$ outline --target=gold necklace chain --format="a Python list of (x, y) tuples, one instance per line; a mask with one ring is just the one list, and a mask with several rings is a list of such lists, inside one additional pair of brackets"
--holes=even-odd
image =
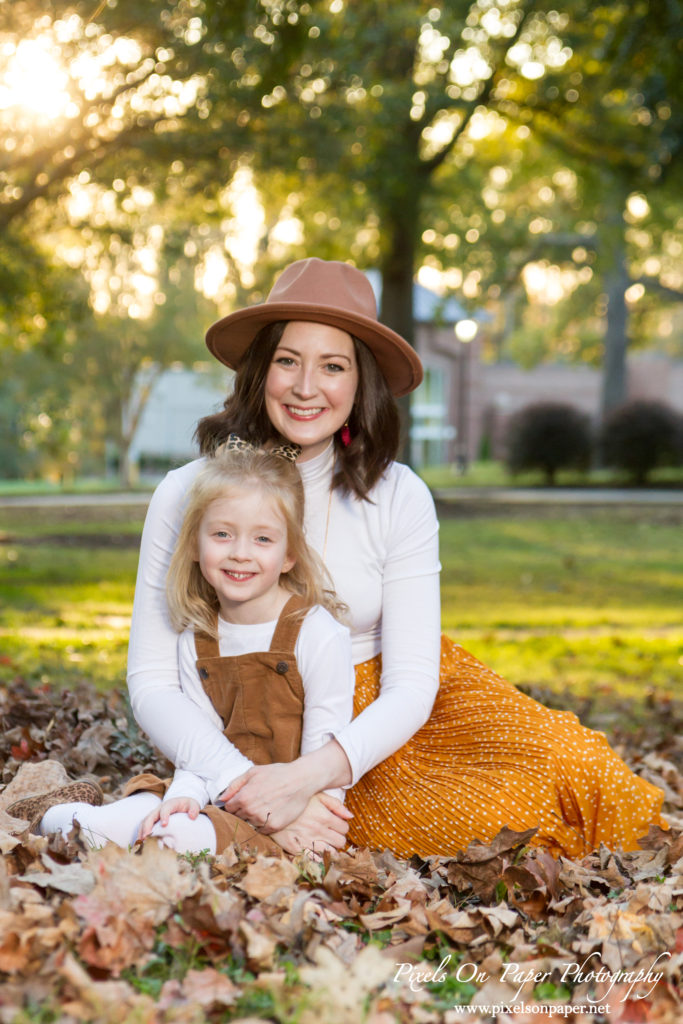
[(333, 483), (331, 480), (330, 485), (327, 507), (326, 519), (322, 557), (322, 561), (326, 566), (326, 555), (331, 512), (332, 497), (333, 491)]

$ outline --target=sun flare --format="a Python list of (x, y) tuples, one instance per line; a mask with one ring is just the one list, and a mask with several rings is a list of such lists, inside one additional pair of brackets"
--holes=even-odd
[(45, 37), (22, 40), (8, 59), (4, 78), (0, 85), (0, 109), (20, 108), (25, 111), (51, 120), (59, 117), (73, 115), (78, 110), (69, 93), (69, 76), (54, 54), (52, 41)]

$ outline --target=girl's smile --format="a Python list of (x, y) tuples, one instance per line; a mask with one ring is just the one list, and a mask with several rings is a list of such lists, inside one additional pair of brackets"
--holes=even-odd
[(274, 501), (266, 495), (257, 483), (255, 487), (235, 488), (228, 497), (215, 499), (208, 507), (199, 526), (197, 559), (203, 576), (213, 587), (218, 597), (221, 615), (226, 621), (250, 624), (270, 621), (278, 616), (289, 595), (280, 585), (280, 576), (292, 568), (294, 563), (287, 550), (287, 532), (284, 519)]

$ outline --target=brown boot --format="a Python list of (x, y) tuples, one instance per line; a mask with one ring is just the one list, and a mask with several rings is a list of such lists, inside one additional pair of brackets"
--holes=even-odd
[(37, 828), (43, 816), (48, 809), (56, 805), (71, 802), (82, 802), (94, 806), (100, 806), (103, 801), (103, 795), (99, 786), (95, 783), (84, 781), (76, 781), (44, 794), (25, 798), (14, 803), (6, 808), (6, 813), (12, 817), (29, 821), (28, 830), (32, 832), (37, 832)]

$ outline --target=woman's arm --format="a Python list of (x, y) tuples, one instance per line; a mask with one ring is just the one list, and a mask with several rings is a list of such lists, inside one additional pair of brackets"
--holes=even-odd
[[(431, 494), (424, 483), (406, 467), (394, 466), (392, 472), (374, 491), (381, 541), (373, 534), (371, 541), (376, 548), (381, 543), (383, 554), (380, 613), (382, 668), (379, 696), (336, 736), (350, 761), (353, 784), (373, 767), (400, 748), (428, 719), (438, 690), (440, 651), (440, 594), (438, 540), (438, 523)], [(342, 592), (348, 604), (351, 597)]]

